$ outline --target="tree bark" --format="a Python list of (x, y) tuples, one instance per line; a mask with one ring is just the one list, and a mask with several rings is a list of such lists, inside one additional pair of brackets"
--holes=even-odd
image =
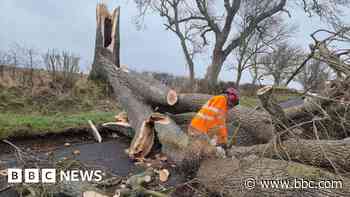
[(205, 88), (209, 90), (209, 92), (211, 92), (215, 89), (218, 79), (223, 63), (226, 58), (223, 51), (215, 46), (215, 48), (213, 51), (213, 56), (212, 63), (207, 67), (207, 71), (204, 79), (207, 83)]
[(277, 159), (292, 160), (298, 162), (329, 169), (333, 171), (334, 169), (336, 172), (349, 171), (350, 169), (350, 139), (348, 138), (341, 140), (317, 140), (289, 139), (278, 144), (272, 142), (267, 144), (250, 146), (251, 147), (233, 147), (228, 151), (229, 155), (232, 155), (236, 157), (245, 157), (243, 156), (254, 154), (260, 157), (264, 157)]
[(144, 157), (149, 153), (153, 145), (154, 141), (154, 132), (150, 120), (150, 118), (153, 113), (152, 108), (143, 101), (138, 99), (136, 95), (128, 88), (128, 81), (122, 80), (126, 78), (118, 77), (126, 73), (120, 69), (116, 69), (115, 65), (110, 62), (106, 58), (101, 55), (98, 55), (100, 66), (105, 69), (105, 73), (107, 73), (107, 79), (113, 88), (116, 98), (123, 108), (127, 112), (128, 116), (129, 123), (135, 131), (135, 135), (131, 143), (129, 150), (129, 156)]
[(173, 114), (189, 112), (194, 112), (199, 111), (204, 104), (213, 96), (211, 95), (203, 94), (199, 94), (193, 93), (195, 94), (179, 94), (178, 97), (177, 102), (174, 106), (154, 105), (154, 106), (158, 108), (157, 111), (162, 112), (173, 113)]
[(96, 13), (96, 32), (94, 61), (92, 65), (92, 69), (89, 76), (90, 79), (94, 80), (107, 81), (107, 76), (103, 69), (98, 66), (98, 57), (97, 59), (98, 54), (105, 54), (103, 55), (109, 58), (116, 67), (120, 67), (120, 38), (119, 27), (120, 9), (119, 7), (113, 10), (110, 14), (106, 5), (102, 3), (99, 4), (97, 4)]
[(121, 69), (121, 72), (118, 73), (118, 77), (125, 82), (127, 86), (134, 94), (139, 96), (140, 98), (145, 100), (146, 103), (151, 103), (155, 106), (159, 105), (170, 106), (174, 105), (178, 100), (177, 92), (169, 88), (163, 84), (159, 81), (149, 76), (145, 76), (134, 71), (130, 70)]
[[(310, 166), (288, 161), (260, 158), (251, 156), (240, 160), (230, 158), (218, 160), (209, 160), (203, 161), (198, 173), (197, 177), (207, 190), (214, 194), (221, 196), (228, 196), (237, 197), (244, 196), (257, 197), (266, 196), (271, 197), (288, 196), (308, 196), (327, 197), (350, 196), (350, 188), (347, 186), (350, 184), (350, 180), (346, 178), (342, 178), (334, 174), (324, 170)], [(317, 189), (308, 187), (301, 188), (301, 180), (306, 181), (313, 181), (312, 185), (313, 187), (318, 186), (318, 183), (322, 181), (333, 182), (333, 187), (337, 186), (339, 188), (327, 188), (329, 189), (318, 187)], [(280, 183), (271, 183), (271, 180), (280, 180), (288, 184), (289, 189), (286, 188), (287, 186)], [(269, 184), (269, 188), (263, 187)]]
[[(158, 136), (160, 143), (165, 145), (170, 152), (174, 149), (178, 150), (187, 148), (186, 135), (177, 124), (168, 117), (161, 114), (155, 114), (150, 106), (141, 98), (138, 95), (134, 94), (130, 87), (128, 72), (126, 72), (121, 69), (115, 69), (115, 65), (111, 63), (104, 56), (98, 56), (100, 64), (105, 70), (108, 76), (108, 80), (114, 90), (117, 100), (126, 111), (127, 113), (127, 118), (128, 122), (135, 132), (134, 136), (129, 148), (129, 156), (132, 158), (140, 158), (147, 156), (153, 147), (156, 133)], [(184, 154), (178, 151), (177, 154), (182, 154), (180, 157)]]
[(260, 89), (257, 91), (257, 95), (264, 109), (270, 114), (272, 121), (272, 123), (275, 129), (276, 133), (275, 133), (278, 137), (278, 139), (285, 140), (289, 136), (296, 134), (300, 134), (303, 132), (297, 128), (293, 129), (289, 129), (293, 124), (293, 122), (286, 115), (284, 111), (280, 105), (278, 104), (276, 99), (273, 95), (273, 87), (271, 86), (264, 86), (266, 87)]

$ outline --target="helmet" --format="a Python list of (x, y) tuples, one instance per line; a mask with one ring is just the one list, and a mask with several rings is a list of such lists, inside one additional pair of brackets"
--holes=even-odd
[(227, 89), (226, 88), (225, 92), (227, 95), (230, 103), (234, 106), (239, 104), (239, 93), (235, 88), (231, 87)]

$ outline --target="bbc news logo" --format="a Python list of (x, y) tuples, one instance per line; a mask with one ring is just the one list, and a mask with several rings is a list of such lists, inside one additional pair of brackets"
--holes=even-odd
[(103, 174), (102, 170), (74, 170), (60, 171), (56, 171), (56, 169), (36, 169), (32, 168), (30, 169), (24, 169), (12, 168), (7, 170), (8, 183), (57, 183), (57, 181), (62, 182), (81, 182), (85, 181), (92, 182), (98, 182), (102, 180)]

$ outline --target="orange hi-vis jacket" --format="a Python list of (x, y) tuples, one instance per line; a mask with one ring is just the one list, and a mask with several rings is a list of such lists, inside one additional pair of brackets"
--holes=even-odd
[(226, 144), (227, 142), (228, 134), (226, 126), (227, 106), (228, 102), (226, 97), (222, 95), (218, 95), (220, 96), (215, 96), (210, 99), (201, 109), (192, 120), (190, 125), (194, 130), (204, 134), (208, 135), (210, 139), (213, 139), (216, 135), (217, 139), (217, 144)]

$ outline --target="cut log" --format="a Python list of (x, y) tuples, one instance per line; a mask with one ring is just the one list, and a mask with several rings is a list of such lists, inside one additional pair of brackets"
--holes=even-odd
[(125, 85), (130, 89), (131, 89), (134, 94), (140, 97), (146, 101), (144, 102), (150, 103), (154, 105), (160, 105), (171, 106), (175, 104), (178, 100), (176, 91), (169, 88), (160, 82), (147, 76), (144, 76), (134, 71), (130, 70), (121, 69), (118, 73), (118, 78), (124, 81)]
[(235, 146), (228, 151), (228, 154), (234, 156), (238, 158), (253, 154), (262, 157), (281, 159), (290, 160), (300, 162), (314, 166), (325, 168), (339, 172), (344, 170), (349, 171), (350, 169), (350, 138), (342, 140), (301, 140), (291, 139), (284, 141), (280, 145), (272, 143), (261, 145), (256, 145), (248, 147), (239, 147)]
[(272, 121), (272, 123), (275, 129), (274, 130), (279, 140), (284, 140), (291, 136), (296, 134), (298, 135), (302, 134), (302, 132), (299, 128), (289, 129), (293, 124), (293, 121), (287, 117), (284, 111), (280, 105), (278, 103), (276, 99), (273, 95), (273, 87), (271, 86), (265, 86), (257, 91), (257, 95), (263, 108), (269, 113)]
[[(246, 196), (255, 197), (267, 196), (271, 197), (288, 196), (310, 196), (327, 197), (350, 196), (350, 189), (348, 186), (350, 183), (349, 179), (340, 177), (334, 174), (324, 170), (310, 166), (293, 162), (254, 157), (254, 155), (240, 160), (230, 158), (218, 160), (209, 160), (203, 161), (198, 173), (197, 177), (204, 187), (212, 193), (219, 196), (235, 197)], [(301, 184), (302, 180), (311, 184), (311, 188)]]
[(176, 114), (180, 113), (191, 112), (195, 112), (199, 111), (204, 104), (212, 97), (212, 95), (202, 94), (179, 94), (178, 97), (177, 102), (176, 104), (172, 106), (162, 105), (155, 105), (155, 107), (157, 107), (159, 112), (164, 112)]
[(275, 123), (276, 131), (278, 132), (282, 131), (289, 127), (291, 125), (291, 121), (287, 118), (281, 106), (279, 105), (278, 105), (277, 101), (273, 95), (273, 87), (271, 86), (265, 86), (257, 91), (257, 95), (261, 103), (263, 108), (269, 113), (272, 118), (274, 125)]
[(157, 131), (157, 135), (158, 139), (162, 146), (162, 152), (169, 156), (171, 158), (175, 161), (179, 163), (183, 160), (185, 156), (184, 153), (188, 148), (190, 144), (190, 138), (170, 117), (160, 114), (155, 114), (151, 117), (154, 121), (155, 130)]

